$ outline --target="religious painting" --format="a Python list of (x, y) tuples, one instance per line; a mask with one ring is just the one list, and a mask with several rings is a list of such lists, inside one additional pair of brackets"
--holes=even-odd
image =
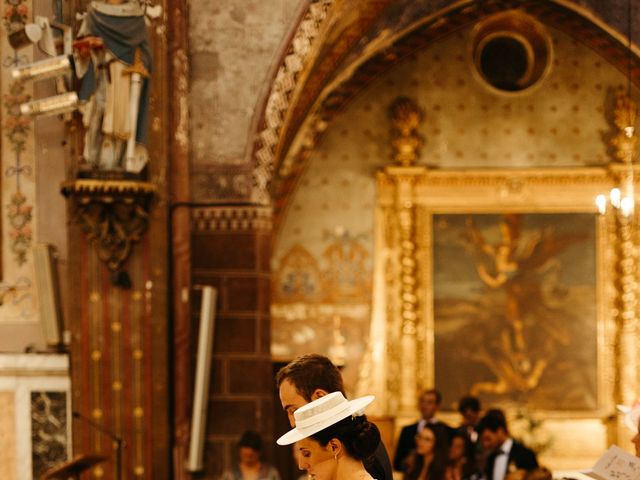
[(590, 213), (510, 213), (504, 214), (437, 214), (433, 216), (433, 310), (435, 346), (434, 355), (435, 382), (448, 404), (469, 393), (479, 396), (486, 405), (527, 405), (532, 408), (554, 410), (592, 410), (598, 407), (596, 267), (596, 217)]

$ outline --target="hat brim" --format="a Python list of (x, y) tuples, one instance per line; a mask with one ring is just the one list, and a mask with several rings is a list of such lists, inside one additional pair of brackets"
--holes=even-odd
[(295, 427), (291, 430), (280, 437), (276, 443), (279, 445), (289, 445), (319, 432), (345, 418), (352, 415), (361, 415), (363, 411), (375, 398), (372, 394), (349, 401), (349, 408), (345, 410), (342, 414), (335, 416), (328, 420), (303, 429)]
[(627, 406), (623, 405), (617, 405), (617, 410), (624, 414), (624, 423), (627, 428), (636, 434), (638, 431), (638, 423), (640, 420), (640, 405), (637, 404), (632, 407)]

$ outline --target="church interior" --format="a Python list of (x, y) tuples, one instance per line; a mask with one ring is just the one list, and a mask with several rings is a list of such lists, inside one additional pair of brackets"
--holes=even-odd
[(634, 198), (640, 165), (636, 114), (640, 95), (640, 4), (629, 0), (4, 0), (0, 119), (2, 172), (0, 315), (0, 479), (60, 478), (46, 473), (74, 462), (82, 479), (217, 479), (237, 461), (237, 441), (247, 429), (261, 433), (265, 456), (285, 480), (301, 477), (290, 449), (274, 444), (289, 427), (274, 378), (279, 369), (302, 354), (319, 353), (340, 368), (348, 398), (372, 393), (376, 398), (368, 411), (392, 457), (401, 428), (417, 419), (419, 392), (436, 387), (443, 397), (439, 415), (451, 425), (459, 425), (458, 400), (468, 394), (506, 412), (514, 435), (536, 449), (540, 461), (557, 475), (589, 468), (612, 443), (632, 452), (631, 437), (615, 407), (640, 401), (639, 209)]

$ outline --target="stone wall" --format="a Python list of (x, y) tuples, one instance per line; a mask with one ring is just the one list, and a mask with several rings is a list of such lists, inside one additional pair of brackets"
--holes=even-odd
[(245, 199), (249, 198), (252, 179), (247, 154), (252, 144), (249, 134), (254, 111), (269, 82), (269, 77), (280, 56), (279, 47), (284, 44), (285, 36), (297, 17), (299, 8), (307, 2), (300, 0), (276, 0), (267, 2), (258, 0), (223, 0), (212, 3), (200, 0), (190, 2), (189, 31), (189, 51), (191, 70), (190, 98), (192, 167), (191, 187), (194, 200), (200, 201)]

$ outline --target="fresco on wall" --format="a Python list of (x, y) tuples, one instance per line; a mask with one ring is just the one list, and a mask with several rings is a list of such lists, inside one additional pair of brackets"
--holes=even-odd
[(294, 244), (277, 262), (274, 269), (272, 312), (273, 331), (272, 336), (272, 354), (276, 359), (288, 360), (305, 353), (319, 353), (329, 356), (337, 365), (344, 366), (345, 384), (352, 385), (355, 380), (355, 365), (362, 354), (367, 333), (370, 310), (369, 301), (371, 294), (371, 258), (369, 250), (364, 246), (362, 236), (352, 236), (348, 231), (324, 232), (321, 253), (315, 256), (303, 244)]
[(469, 392), (484, 399), (488, 404), (522, 402), (539, 409), (570, 410), (593, 409), (597, 407), (596, 363), (597, 353), (595, 238), (595, 218), (588, 214), (549, 214), (467, 215), (434, 215), (434, 299), (436, 383), (446, 399), (456, 399)]
[(1, 240), (2, 280), (6, 286), (0, 289), (0, 321), (15, 321), (36, 320), (33, 301), (32, 271), (33, 267), (30, 252), (35, 232), (34, 218), (35, 188), (34, 171), (35, 171), (33, 122), (31, 118), (21, 114), (19, 110), (19, 105), (30, 100), (32, 96), (32, 87), (27, 87), (24, 83), (13, 80), (10, 75), (11, 68), (29, 63), (33, 56), (32, 48), (17, 51), (12, 48), (7, 39), (7, 34), (21, 30), (32, 18), (32, 2), (28, 0), (5, 0), (3, 24), (4, 32), (0, 39), (0, 52), (3, 61), (1, 70), (2, 80), (2, 131), (3, 135), (2, 148), (1, 190), (2, 206), (2, 230)]

